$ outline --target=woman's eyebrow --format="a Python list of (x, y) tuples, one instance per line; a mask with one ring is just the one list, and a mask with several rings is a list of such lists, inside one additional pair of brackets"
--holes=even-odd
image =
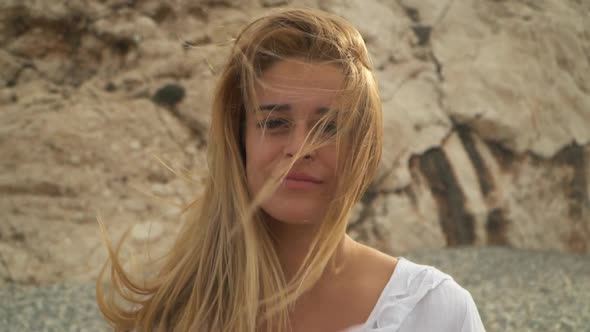
[(291, 110), (291, 105), (287, 104), (265, 104), (259, 106), (259, 110), (264, 111), (287, 111)]
[[(264, 105), (260, 105), (258, 109), (262, 111), (290, 111), (291, 109), (291, 105), (289, 104), (262, 104)], [(326, 107), (320, 107), (316, 109), (316, 113), (320, 114), (324, 114), (328, 112), (330, 108)]]

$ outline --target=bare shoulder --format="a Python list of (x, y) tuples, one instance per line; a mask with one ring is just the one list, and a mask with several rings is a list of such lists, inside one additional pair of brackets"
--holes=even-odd
[(396, 257), (391, 256), (378, 250), (358, 242), (355, 242), (357, 249), (357, 260), (358, 268), (376, 274), (385, 275), (388, 280), (394, 271), (398, 261)]
[(355, 249), (354, 272), (357, 281), (362, 285), (363, 291), (369, 294), (379, 295), (391, 278), (398, 263), (398, 259), (380, 251), (355, 241)]
[[(339, 303), (345, 303), (345, 307), (339, 311), (340, 316), (345, 312), (347, 317), (352, 319), (347, 326), (364, 323), (373, 311), (385, 288), (391, 279), (397, 264), (398, 259), (367, 246), (359, 243), (349, 238), (350, 249), (352, 248), (350, 264), (347, 264), (348, 267), (334, 293), (338, 295)], [(346, 288), (346, 292), (341, 291)]]

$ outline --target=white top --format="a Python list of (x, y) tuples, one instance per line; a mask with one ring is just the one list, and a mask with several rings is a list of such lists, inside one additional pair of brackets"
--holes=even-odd
[(408, 332), (412, 331), (465, 332), (486, 332), (471, 294), (455, 282), (452, 277), (430, 266), (416, 264), (404, 258), (399, 258), (397, 265), (392, 276), (385, 287), (368, 319), (365, 324), (349, 328), (344, 332)]

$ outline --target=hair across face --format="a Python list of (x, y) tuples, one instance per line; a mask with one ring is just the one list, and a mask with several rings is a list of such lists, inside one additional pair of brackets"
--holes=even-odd
[[(320, 130), (310, 131), (289, 163), (280, 165), (272, 177), (268, 176), (266, 188), (249, 188), (254, 204), (260, 205), (279, 188), (292, 168), (298, 160), (327, 144), (335, 145), (335, 150), (345, 153), (349, 158), (340, 160), (337, 171), (344, 181), (339, 181), (338, 195), (343, 195), (358, 200), (368, 185), (376, 171), (381, 153), (381, 107), (376, 83), (370, 65), (369, 57), (362, 37), (349, 23), (338, 17), (322, 12), (300, 9), (290, 9), (255, 21), (245, 28), (236, 41), (226, 73), (226, 80), (220, 81), (221, 90), (228, 91), (229, 98), (224, 98), (226, 104), (220, 108), (226, 115), (220, 117), (220, 126), (231, 130), (232, 143), (241, 153), (243, 165), (247, 169), (247, 143), (244, 129), (248, 127), (247, 119), (260, 112), (260, 97), (279, 96), (290, 90), (292, 99), (297, 95), (297, 84), (311, 88), (323, 79), (322, 75), (314, 75), (317, 68), (331, 68), (339, 73), (339, 84), (328, 87), (334, 95), (320, 117), (316, 118)], [(318, 133), (325, 131), (322, 127), (336, 125), (338, 130), (333, 136), (328, 138)], [(282, 70), (291, 69), (272, 79), (275, 87), (267, 87), (269, 76), (276, 76), (277, 67)], [(305, 91), (299, 90), (301, 96), (313, 94), (310, 88)], [(245, 168), (242, 177), (246, 177), (248, 172)], [(271, 114), (278, 114), (276, 108)], [(350, 182), (352, 178), (359, 180)], [(346, 145), (346, 151), (341, 150)]]
[[(312, 63), (292, 58), (288, 58), (275, 63), (264, 71), (256, 88), (257, 109), (246, 113), (244, 142), (246, 158), (246, 171), (249, 191), (255, 196), (270, 179), (280, 179), (284, 169), (290, 169), (269, 198), (261, 202), (261, 207), (266, 214), (278, 221), (290, 223), (309, 223), (321, 220), (335, 193), (337, 185), (337, 169), (338, 155), (334, 139), (337, 129), (337, 117), (325, 121), (326, 115), (336, 104), (344, 79), (341, 67), (332, 64)], [(320, 137), (326, 141), (322, 146), (302, 154), (305, 143), (311, 137), (314, 130), (320, 132)]]

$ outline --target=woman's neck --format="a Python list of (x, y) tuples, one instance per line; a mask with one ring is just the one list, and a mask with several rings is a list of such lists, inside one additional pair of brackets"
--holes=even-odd
[[(275, 240), (277, 253), (279, 260), (284, 272), (287, 281), (291, 280), (295, 275), (303, 262), (316, 235), (319, 229), (319, 225), (314, 223), (291, 224), (282, 222), (269, 217), (267, 221), (272, 235)], [(340, 266), (351, 257), (356, 243), (348, 236), (345, 233), (340, 241), (335, 253), (336, 265)], [(320, 279), (332, 278), (337, 274), (327, 267)]]

